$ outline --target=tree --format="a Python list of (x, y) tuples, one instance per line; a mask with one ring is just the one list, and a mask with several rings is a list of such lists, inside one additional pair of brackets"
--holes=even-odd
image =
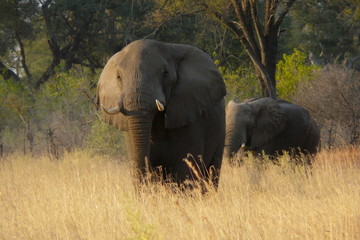
[(32, 77), (27, 65), (25, 53), (24, 41), (33, 37), (34, 31), (34, 26), (32, 22), (33, 18), (35, 17), (37, 12), (36, 5), (37, 4), (35, 0), (24, 1), (18, 0), (13, 1), (7, 0), (1, 0), (0, 3), (2, 7), (0, 10), (0, 36), (1, 40), (0, 51), (0, 56), (8, 55), (10, 60), (10, 64), (6, 64), (5, 59), (1, 59), (0, 64), (0, 74), (5, 80), (12, 79), (16, 81), (20, 81), (19, 75), (23, 74), (26, 76), (28, 81), (31, 82)]
[(360, 8), (359, 1), (353, 0), (306, 0), (299, 4), (294, 5), (291, 12), (291, 20), (292, 26), (289, 32), (291, 35), (291, 49), (300, 47), (305, 50), (314, 64), (323, 65), (334, 63), (345, 63), (348, 67), (360, 69), (360, 47), (359, 43), (360, 25)]
[(33, 151), (34, 143), (34, 133), (33, 129), (34, 111), (34, 99), (25, 88), (21, 82), (16, 82), (11, 79), (0, 81), (0, 98), (2, 99), (0, 107), (0, 129), (5, 129), (5, 127), (9, 127), (11, 130), (17, 134), (19, 134), (19, 131), (23, 130), (23, 134), (22, 141), (23, 152), (26, 153), (28, 148), (31, 153)]
[(74, 68), (67, 73), (56, 73), (50, 80), (43, 84), (42, 88), (37, 92), (36, 103), (36, 115), (38, 122), (38, 131), (44, 136), (46, 140), (43, 145), (47, 145), (48, 153), (57, 159), (63, 150), (69, 151), (82, 145), (89, 127), (87, 123), (90, 119), (94, 118), (93, 114), (91, 110), (93, 106), (90, 105), (85, 91), (90, 88), (90, 83), (88, 75), (83, 71), (76, 71)]
[(181, 9), (181, 11), (191, 13), (199, 12), (204, 12), (211, 15), (234, 33), (237, 38), (241, 43), (252, 62), (260, 83), (262, 90), (262, 95), (276, 98), (276, 84), (275, 80), (276, 62), (276, 58), (278, 45), (278, 41), (280, 34), (280, 26), (292, 6), (296, 0), (263, 0), (231, 0), (230, 2), (223, 0), (206, 1), (202, 0), (189, 0), (187, 1), (158, 1), (159, 6), (166, 8), (170, 8)]
[[(0, 156), (2, 151), (2, 129), (5, 128), (16, 134), (20, 126), (24, 128), (23, 147), (25, 153), (29, 147), (32, 153), (34, 137), (38, 135), (38, 148), (48, 145), (48, 152), (57, 158), (63, 148), (68, 150), (81, 145), (87, 128), (85, 117), (80, 116), (77, 112), (83, 113), (88, 118), (93, 117), (88, 109), (83, 110), (90, 105), (85, 100), (91, 101), (91, 97), (85, 99), (82, 92), (73, 82), (79, 80), (71, 70), (75, 69), (84, 72), (89, 68), (92, 72), (92, 76), (86, 75), (86, 79), (91, 81), (90, 86), (85, 87), (89, 92), (96, 83), (95, 71), (106, 63), (107, 58), (127, 44), (143, 35), (140, 22), (150, 4), (139, 1), (71, 1), (67, 0), (19, 1), (0, 0), (5, 7), (0, 9), (0, 36), (7, 41), (1, 41), (0, 55), (2, 60), (0, 64), (0, 73), (2, 77), (0, 84), (0, 96), (4, 95), (3, 100), (0, 104)], [(69, 93), (64, 98), (59, 96), (65, 93)], [(34, 129), (39, 131), (37, 135), (33, 134)], [(16, 120), (16, 127), (10, 124)], [(41, 143), (45, 138), (46, 144)]]
[[(247, 56), (240, 43), (232, 33), (232, 32), (223, 25), (219, 24), (218, 21), (211, 16), (203, 13), (196, 9), (190, 10), (184, 10), (185, 6), (181, 7), (177, 6), (173, 7), (171, 4), (167, 5), (161, 1), (156, 0), (158, 5), (153, 8), (147, 16), (145, 23), (152, 31), (151, 33), (145, 36), (145, 37), (167, 42), (187, 44), (197, 46), (212, 56), (213, 59), (217, 61), (220, 66), (226, 66), (229, 70), (236, 71), (239, 67), (243, 68), (243, 67), (247, 68), (249, 64), (243, 60)], [(180, 1), (179, 3), (183, 5)]]
[(94, 70), (98, 68), (102, 68), (108, 56), (119, 50), (130, 41), (136, 38), (136, 33), (141, 28), (138, 23), (144, 14), (140, 5), (141, 1), (136, 4), (128, 1), (102, 0), (82, 0), (78, 1), (68, 0), (62, 0), (58, 1), (50, 0), (46, 0), (41, 3), (41, 16), (44, 22), (44, 28), (47, 34), (48, 43), (52, 56), (52, 62), (37, 82), (36, 85), (38, 87), (49, 79), (55, 72), (55, 68), (60, 65), (62, 60), (64, 63), (64, 71), (70, 70), (74, 64), (78, 64)]
[[(0, 11), (0, 36), (2, 40), (0, 47), (0, 75), (5, 79), (11, 78), (17, 81), (24, 81), (31, 90), (36, 91), (58, 71), (68, 72), (74, 65), (90, 68), (93, 72), (103, 67), (108, 57), (120, 49), (128, 43), (149, 33), (141, 22), (148, 10), (153, 4), (148, 1), (84, 0), (75, 1), (71, 0), (0, 0), (2, 7)], [(34, 42), (41, 42), (40, 51), (47, 49), (50, 59), (46, 65), (42, 66), (42, 73), (34, 76), (29, 65), (33, 59), (28, 59), (29, 45), (35, 45)]]

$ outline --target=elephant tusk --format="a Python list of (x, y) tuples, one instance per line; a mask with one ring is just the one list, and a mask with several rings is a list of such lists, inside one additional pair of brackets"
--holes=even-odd
[(164, 111), (164, 106), (161, 102), (156, 99), (155, 101), (156, 103), (157, 108), (160, 112)]
[(240, 148), (239, 151), (241, 155), (244, 155), (246, 151), (245, 147), (245, 143), (242, 143)]
[(116, 114), (120, 112), (120, 110), (119, 106), (112, 108), (108, 109), (110, 108), (106, 108), (102, 103), (101, 106), (102, 108), (107, 114), (112, 115)]

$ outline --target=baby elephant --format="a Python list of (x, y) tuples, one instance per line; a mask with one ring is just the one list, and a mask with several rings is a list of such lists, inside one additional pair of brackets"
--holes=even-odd
[[(316, 123), (311, 117), (308, 111), (299, 105), (293, 104), (283, 100), (275, 100), (271, 98), (263, 98), (259, 99), (251, 100), (241, 103), (237, 103), (233, 101), (229, 102), (226, 108), (226, 136), (224, 154), (224, 159), (232, 162), (232, 158), (238, 151), (241, 147), (241, 151), (247, 150), (252, 151), (255, 155), (263, 153), (274, 157), (282, 154), (284, 150), (296, 155), (301, 153), (308, 154), (316, 154), (319, 144), (320, 132)], [(311, 164), (311, 158), (307, 158), (306, 163)]]

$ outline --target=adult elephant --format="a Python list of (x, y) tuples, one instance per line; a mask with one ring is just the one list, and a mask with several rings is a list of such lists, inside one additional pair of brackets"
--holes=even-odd
[[(272, 156), (281, 155), (285, 150), (295, 155), (302, 153), (307, 154), (315, 154), (319, 145), (320, 134), (319, 129), (316, 123), (312, 118), (307, 110), (300, 106), (283, 100), (275, 100), (271, 98), (262, 98), (260, 99), (254, 99), (240, 103), (230, 101), (226, 107), (226, 136), (224, 154), (225, 159), (232, 160), (232, 157), (241, 149), (240, 153), (246, 150), (252, 151), (255, 155), (264, 153)], [(306, 163), (311, 164), (311, 158), (306, 158)]]
[[(126, 137), (128, 157), (134, 160), (141, 180), (147, 171), (161, 168), (164, 179), (182, 183), (188, 179), (194, 179), (198, 176), (203, 179), (211, 180), (217, 187), (222, 161), (225, 133), (225, 114), (224, 97), (226, 93), (224, 82), (219, 72), (210, 57), (198, 48), (187, 45), (164, 43), (152, 40), (139, 40), (131, 43), (110, 58), (102, 72), (97, 87), (97, 102), (102, 108), (102, 112), (106, 122), (121, 130), (126, 131)], [(187, 157), (187, 163), (183, 160)]]

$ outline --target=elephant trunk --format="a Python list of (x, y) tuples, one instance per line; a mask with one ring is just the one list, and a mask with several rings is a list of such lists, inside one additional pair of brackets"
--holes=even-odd
[(233, 158), (237, 152), (236, 146), (232, 145), (225, 145), (224, 152), (224, 161), (229, 161), (231, 165), (234, 164), (234, 158)]
[(224, 159), (225, 161), (229, 161), (232, 164), (234, 164), (234, 158), (235, 154), (239, 151), (240, 148), (240, 153), (243, 154), (243, 148), (244, 150), (246, 139), (245, 141), (244, 136), (245, 134), (241, 132), (233, 130), (228, 130), (226, 133), (225, 145), (224, 152)]
[(146, 174), (148, 172), (149, 162), (147, 162), (149, 159), (150, 145), (150, 141), (152, 122), (152, 118), (149, 116), (131, 116), (128, 120), (130, 143), (127, 145), (131, 147), (129, 156), (131, 156), (135, 162), (137, 174), (140, 174), (139, 178), (142, 179)]

